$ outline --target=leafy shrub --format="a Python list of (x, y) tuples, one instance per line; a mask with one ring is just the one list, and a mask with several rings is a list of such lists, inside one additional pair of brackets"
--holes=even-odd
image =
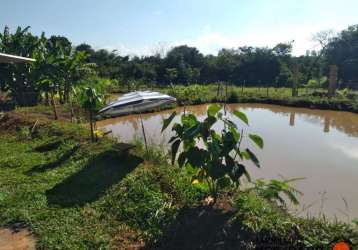
[(235, 91), (231, 91), (229, 95), (228, 94), (227, 102), (230, 103), (235, 103), (239, 102), (239, 96)]
[[(239, 185), (241, 176), (245, 176), (250, 179), (249, 175), (244, 164), (244, 160), (250, 160), (259, 168), (260, 164), (254, 153), (248, 148), (242, 150), (240, 147), (243, 136), (243, 132), (239, 132), (237, 125), (227, 118), (222, 115), (220, 105), (210, 105), (207, 111), (207, 118), (203, 122), (198, 121), (195, 115), (191, 114), (183, 114), (181, 117), (181, 123), (174, 123), (172, 130), (176, 133), (170, 140), (171, 145), (172, 165), (177, 157), (178, 166), (190, 166), (198, 170), (192, 177), (199, 182), (206, 182), (215, 201), (220, 188), (226, 187), (234, 184)], [(263, 142), (262, 138), (254, 134), (249, 134), (249, 137), (258, 147), (263, 148)], [(248, 120), (245, 114), (237, 110), (232, 113), (244, 122), (248, 126)], [(162, 132), (167, 128), (176, 115), (175, 111), (169, 118), (163, 121)], [(225, 124), (225, 129), (222, 130), (220, 134), (213, 129), (213, 125), (219, 121)], [(183, 151), (178, 153), (179, 148), (182, 143)], [(203, 147), (199, 147), (199, 142), (203, 142)], [(237, 157), (241, 158), (238, 161)]]

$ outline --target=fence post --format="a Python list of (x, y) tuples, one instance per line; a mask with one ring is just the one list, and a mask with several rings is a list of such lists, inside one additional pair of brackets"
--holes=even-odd
[(328, 97), (333, 97), (335, 94), (337, 86), (337, 77), (338, 67), (335, 65), (330, 65), (329, 78), (329, 84), (328, 93)]

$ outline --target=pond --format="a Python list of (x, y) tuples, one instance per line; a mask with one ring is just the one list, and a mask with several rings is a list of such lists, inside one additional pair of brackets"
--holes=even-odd
[[(293, 212), (303, 216), (309, 215), (314, 217), (323, 213), (331, 218), (336, 217), (341, 220), (348, 221), (354, 218), (358, 218), (358, 193), (356, 187), (358, 180), (358, 115), (353, 113), (277, 106), (278, 105), (252, 104), (236, 104), (228, 106), (228, 114), (234, 122), (247, 131), (259, 134), (264, 138), (265, 146), (263, 150), (252, 147), (260, 160), (262, 167), (258, 169), (251, 165), (247, 168), (253, 178), (259, 178), (272, 179), (304, 177), (305, 179), (298, 181), (293, 185), (305, 194), (300, 197), (300, 207), (291, 208)], [(123, 141), (129, 141), (142, 136), (139, 115), (130, 115), (121, 117), (104, 120), (97, 123), (98, 127), (106, 131), (111, 130), (113, 136)], [(173, 109), (154, 113), (142, 114), (143, 120), (149, 143), (168, 146), (167, 142), (171, 135), (170, 129), (161, 134), (162, 120), (170, 115)], [(186, 106), (186, 111), (195, 114), (200, 120), (206, 116), (207, 105)], [(230, 111), (237, 109), (245, 112), (249, 119), (250, 126), (246, 127), (238, 118), (232, 116)], [(183, 112), (184, 108), (179, 106), (176, 112)]]

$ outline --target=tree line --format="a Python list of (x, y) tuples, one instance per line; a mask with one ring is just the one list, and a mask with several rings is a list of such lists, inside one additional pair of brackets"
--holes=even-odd
[(35, 58), (37, 62), (28, 64), (0, 64), (0, 91), (9, 92), (18, 103), (28, 100), (35, 102), (42, 92), (49, 99), (57, 94), (62, 102), (69, 102), (72, 87), (95, 77), (111, 79), (120, 84), (129, 84), (133, 82), (162, 85), (181, 84), (188, 85), (193, 83), (208, 84), (216, 82), (227, 82), (231, 84), (250, 86), (261, 86), (280, 87), (291, 86), (295, 80), (301, 85), (312, 83), (319, 85), (324, 83), (323, 77), (328, 75), (329, 65), (338, 65), (338, 78), (339, 86), (343, 88), (358, 88), (358, 25), (353, 25), (333, 36), (326, 32), (316, 34), (315, 39), (321, 46), (321, 50), (313, 51), (307, 51), (306, 55), (298, 56), (291, 55), (294, 42), (280, 43), (273, 47), (257, 47), (247, 46), (231, 49), (221, 49), (217, 55), (204, 55), (196, 48), (185, 45), (174, 47), (164, 55), (158, 53), (151, 56), (133, 57), (120, 55), (115, 51), (110, 51), (103, 49), (95, 50), (92, 46), (87, 44), (73, 45), (69, 39), (63, 36), (56, 36), (46, 37), (44, 33), (39, 36), (33, 35), (30, 31), (30, 27), (23, 28), (19, 27), (12, 33), (7, 26), (0, 35), (0, 52)]

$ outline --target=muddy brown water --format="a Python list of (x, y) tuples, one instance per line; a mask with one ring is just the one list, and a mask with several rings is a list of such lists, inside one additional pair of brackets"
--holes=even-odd
[[(247, 132), (254, 132), (264, 137), (265, 147), (261, 150), (252, 145), (248, 145), (255, 150), (263, 168), (258, 169), (248, 163), (248, 169), (254, 178), (274, 179), (302, 177), (306, 178), (295, 183), (296, 187), (305, 194), (299, 198), (301, 203), (299, 207), (292, 207), (292, 211), (303, 216), (318, 216), (322, 213), (331, 218), (337, 218), (344, 221), (350, 221), (354, 218), (358, 218), (358, 193), (356, 186), (358, 179), (358, 115), (353, 113), (288, 107), (260, 104), (237, 104), (228, 106), (228, 114), (230, 118)], [(142, 132), (138, 115), (130, 115), (101, 121), (97, 123), (98, 127), (106, 131), (111, 130), (113, 136), (123, 141), (129, 142), (137, 138), (142, 138)], [(171, 130), (167, 129), (162, 135), (161, 130), (162, 120), (170, 115), (174, 110), (168, 110), (159, 112), (144, 114), (142, 116), (149, 143), (168, 147), (167, 141), (171, 136)], [(202, 119), (206, 116), (207, 105), (186, 106), (186, 111), (194, 114)], [(239, 108), (248, 115), (250, 125), (247, 127), (229, 112)], [(181, 114), (184, 107), (180, 107), (175, 110)], [(177, 116), (176, 121), (180, 120)]]

